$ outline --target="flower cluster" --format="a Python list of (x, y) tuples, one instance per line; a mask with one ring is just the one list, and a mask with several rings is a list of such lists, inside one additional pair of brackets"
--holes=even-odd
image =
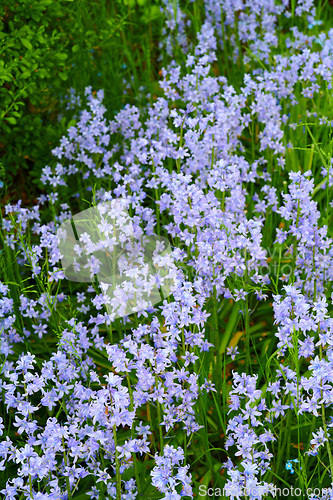
[[(228, 498), (265, 498), (275, 486), (273, 475), (285, 482), (294, 471), (301, 486), (308, 485), (307, 467), (330, 486), (332, 482), (333, 460), (330, 446), (333, 411), (333, 321), (332, 316), (333, 242), (329, 228), (332, 178), (331, 156), (319, 146), (327, 138), (331, 120), (321, 102), (333, 79), (333, 31), (314, 35), (319, 26), (312, 0), (303, 0), (289, 7), (289, 1), (205, 1), (193, 21), (177, 2), (163, 1), (166, 53), (172, 60), (161, 70), (160, 95), (144, 108), (127, 105), (108, 122), (103, 90), (85, 89), (86, 105), (53, 152), (54, 161), (44, 167), (40, 179), (45, 190), (34, 207), (24, 208), (21, 201), (6, 204), (1, 220), (1, 257), (5, 271), (0, 284), (0, 400), (4, 411), (0, 423), (0, 471), (7, 471), (0, 483), (5, 498), (68, 499), (85, 491), (93, 499), (135, 499), (145, 494), (174, 500), (197, 495), (200, 473), (208, 485), (223, 464), (221, 478)], [(223, 55), (226, 66), (243, 71), (237, 82), (220, 68)], [(81, 104), (74, 91), (70, 91), (69, 106)], [(280, 272), (285, 257), (290, 272)], [(300, 32), (304, 19), (310, 27)], [(313, 139), (311, 150), (303, 141)], [(193, 27), (198, 31), (195, 38), (190, 36)], [(291, 19), (300, 25), (290, 28)], [(208, 466), (200, 462), (205, 455)]]

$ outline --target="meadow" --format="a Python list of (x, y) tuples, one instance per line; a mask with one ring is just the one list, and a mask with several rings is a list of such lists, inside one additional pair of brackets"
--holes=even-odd
[(267, 498), (333, 499), (333, 136), (333, 4), (326, 0), (113, 0), (9, 0), (0, 9), (0, 497), (4, 499), (103, 500), (220, 499), (257, 500)]

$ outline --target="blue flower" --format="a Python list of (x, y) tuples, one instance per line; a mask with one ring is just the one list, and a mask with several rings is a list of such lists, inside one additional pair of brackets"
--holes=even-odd
[(285, 469), (290, 471), (293, 475), (294, 471), (291, 461), (292, 462), (291, 460), (290, 460), (286, 462), (286, 464)]

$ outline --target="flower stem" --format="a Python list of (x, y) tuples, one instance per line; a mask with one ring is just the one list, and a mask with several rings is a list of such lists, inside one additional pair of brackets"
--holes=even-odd
[[(137, 495), (140, 496), (140, 489), (141, 491), (140, 483), (140, 479), (138, 467), (138, 463), (137, 458), (135, 453), (132, 453), (133, 462), (134, 466), (134, 471), (136, 480), (137, 490)], [(134, 411), (133, 395), (131, 386), (130, 381), (129, 375), (127, 373), (127, 380), (130, 398), (130, 412)], [(131, 430), (131, 437), (133, 440), (135, 436), (134, 429), (134, 418), (132, 423)]]
[[(66, 486), (69, 500), (73, 498), (72, 497), (70, 486), (69, 478), (70, 477), (66, 476)], [(64, 437), (62, 437), (62, 439), (64, 450), (63, 452), (64, 456), (64, 462), (66, 467), (67, 467), (68, 461), (67, 462), (67, 457), (65, 448), (65, 444)]]
[(116, 471), (116, 498), (117, 500), (121, 500), (121, 483), (120, 464), (118, 454), (117, 445), (118, 445), (117, 441), (116, 424), (114, 424), (113, 429), (113, 435), (115, 447), (115, 451)]

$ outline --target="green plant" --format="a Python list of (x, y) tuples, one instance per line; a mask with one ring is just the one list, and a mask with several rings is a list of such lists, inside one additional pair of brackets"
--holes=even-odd
[(0, 7), (0, 158), (8, 175), (7, 184), (11, 182), (15, 186), (13, 196), (17, 198), (25, 194), (29, 200), (36, 197), (41, 168), (51, 160), (51, 151), (65, 131), (73, 117), (73, 109), (66, 109), (68, 89), (74, 88), (78, 96), (82, 96), (85, 88), (90, 85), (94, 88), (104, 88), (109, 119), (127, 102), (136, 102), (139, 94), (145, 99), (148, 93), (153, 94), (158, 89), (157, 44), (161, 14), (158, 6), (148, 1), (133, 6), (119, 1), (109, 3), (103, 0), (93, 2), (65, 0), (10, 0)]

